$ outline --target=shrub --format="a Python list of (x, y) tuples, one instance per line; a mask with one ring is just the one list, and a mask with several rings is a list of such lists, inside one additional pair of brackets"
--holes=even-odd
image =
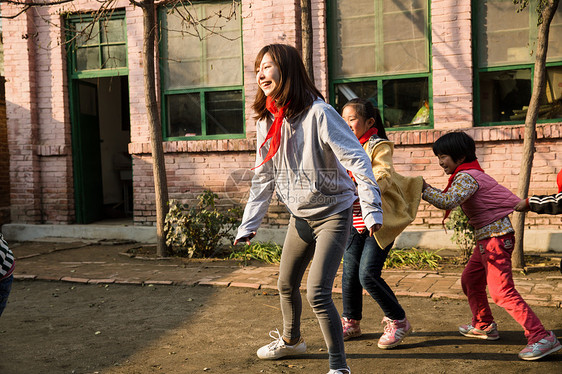
[(242, 211), (238, 208), (232, 208), (224, 213), (219, 212), (215, 207), (215, 200), (218, 196), (210, 191), (205, 191), (197, 197), (198, 203), (196, 207), (190, 207), (186, 204), (182, 204), (173, 199), (169, 201), (169, 211), (165, 218), (166, 244), (170, 246), (173, 254), (184, 257), (211, 257), (217, 253), (221, 241), (226, 240), (232, 242), (234, 238), (230, 231), (238, 225)]
[(243, 250), (236, 250), (231, 253), (229, 258), (232, 259), (244, 260), (244, 262), (252, 259), (261, 261), (265, 262), (269, 264), (276, 264), (280, 262), (282, 247), (276, 243), (270, 242), (252, 242), (250, 246), (245, 245)]
[(457, 244), (460, 250), (462, 263), (467, 263), (476, 244), (474, 229), (468, 222), (468, 218), (464, 213), (460, 207), (456, 207), (451, 213), (447, 222), (446, 221), (445, 227), (453, 230), (453, 234), (450, 240)]
[(398, 268), (407, 267), (415, 269), (421, 269), (425, 268), (436, 269), (443, 258), (435, 252), (423, 250), (415, 248), (405, 248), (403, 249), (392, 249), (388, 255), (384, 265), (384, 269), (393, 268)]

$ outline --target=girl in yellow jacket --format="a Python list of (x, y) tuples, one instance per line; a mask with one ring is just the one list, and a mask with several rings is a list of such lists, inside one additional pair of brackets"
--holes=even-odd
[(344, 340), (361, 336), (360, 321), (362, 317), (362, 293), (364, 288), (380, 306), (385, 315), (383, 322), (387, 324), (377, 346), (382, 349), (396, 347), (412, 330), (404, 311), (393, 292), (381, 276), (383, 265), (396, 237), (414, 220), (420, 203), (423, 181), (421, 176), (413, 178), (400, 175), (394, 169), (392, 159), (394, 144), (388, 140), (379, 112), (369, 101), (361, 99), (352, 99), (343, 107), (342, 116), (361, 143), (371, 160), (373, 172), (382, 194), (383, 226), (373, 237), (369, 236), (362, 218), (360, 205), (357, 200), (353, 207), (353, 226), (344, 255), (342, 291), (343, 297), (343, 316), (342, 320)]

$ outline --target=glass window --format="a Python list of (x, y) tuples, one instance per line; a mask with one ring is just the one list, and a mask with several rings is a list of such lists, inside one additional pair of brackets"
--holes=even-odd
[(403, 79), (389, 80), (385, 81), (383, 88), (384, 114), (385, 127), (402, 127), (410, 125), (429, 125), (427, 94), (428, 90), (426, 78), (414, 78), (412, 79)]
[(528, 106), (531, 95), (531, 69), (523, 69), (521, 70), (507, 70), (496, 72), (488, 72), (480, 74), (481, 122), (496, 122), (520, 120), (525, 120), (525, 115), (522, 108)]
[(76, 73), (91, 70), (127, 68), (127, 39), (125, 18), (123, 12), (115, 12), (110, 16), (99, 19), (95, 19), (89, 15), (74, 16), (69, 21), (70, 34), (73, 56), (72, 60), (73, 64), (73, 71)]
[[(511, 0), (488, 0), (477, 2), (477, 16), (475, 22), (477, 41), (475, 61), (477, 66), (477, 85), (479, 85), (476, 108), (480, 108), (476, 115), (478, 124), (490, 124), (510, 122), (519, 124), (524, 123), (532, 91), (537, 32), (538, 32), (536, 8), (536, 1), (531, 1), (529, 6), (521, 12), (516, 13), (516, 7)], [(558, 11), (551, 24), (547, 58), (547, 72), (545, 85), (540, 99), (539, 120), (562, 118), (562, 13)]]
[(539, 119), (549, 119), (562, 118), (562, 66), (553, 67), (547, 68), (545, 87), (541, 96), (541, 104), (539, 110)]
[[(172, 8), (161, 8), (160, 13), (162, 29), (161, 53), (163, 57), (161, 61), (161, 72), (164, 107), (165, 137), (230, 137), (234, 134), (243, 135), (244, 131), (243, 96), (241, 25), (240, 18), (235, 14), (230, 0), (210, 3), (205, 2), (182, 5), (176, 5)], [(196, 25), (187, 21), (191, 19), (197, 19)]]
[(330, 69), (332, 102), (339, 112), (348, 100), (359, 97), (371, 100), (379, 109), (387, 126), (397, 128), (431, 125), (429, 106), (429, 59), (428, 0), (330, 0)]

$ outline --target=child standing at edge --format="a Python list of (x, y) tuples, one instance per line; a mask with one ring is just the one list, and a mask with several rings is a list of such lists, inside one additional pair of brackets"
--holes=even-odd
[(342, 285), (343, 309), (342, 320), (344, 340), (360, 336), (361, 332), (360, 323), (362, 316), (363, 289), (367, 290), (370, 295), (379, 305), (384, 313), (383, 323), (386, 323), (383, 334), (377, 343), (380, 349), (388, 349), (399, 345), (412, 329), (404, 311), (392, 290), (381, 276), (383, 266), (396, 237), (415, 219), (420, 201), (423, 182), (422, 177), (411, 178), (400, 175), (394, 170), (392, 158), (394, 144), (388, 140), (380, 114), (370, 101), (359, 99), (352, 99), (343, 106), (342, 116), (359, 140), (371, 160), (373, 172), (382, 194), (383, 219), (384, 225), (373, 237), (369, 236), (361, 215), (361, 208), (357, 200), (353, 206), (353, 228), (344, 255)]
[(442, 136), (433, 145), (433, 150), (446, 174), (450, 175), (449, 182), (445, 190), (441, 191), (430, 186), (424, 181), (422, 198), (438, 208), (447, 210), (445, 220), (450, 210), (460, 205), (469, 219), (469, 223), (475, 228), (476, 247), (461, 277), (462, 288), (467, 297), (473, 315), (471, 323), (459, 327), (459, 332), (464, 336), (488, 340), (499, 340), (499, 334), (490, 309), (486, 293), (486, 284), (494, 302), (506, 310), (523, 328), (529, 344), (518, 354), (522, 360), (537, 360), (562, 348), (554, 333), (545, 329), (538, 318), (514, 287), (511, 269), (511, 255), (514, 245), (514, 230), (508, 217), (520, 199), (484, 172), (476, 159), (474, 140), (463, 132), (452, 132)]
[[(346, 362), (340, 317), (332, 299), (333, 282), (340, 264), (351, 225), (353, 203), (356, 199), (355, 186), (345, 169), (352, 171), (357, 181), (363, 216), (371, 235), (382, 226), (382, 216), (380, 192), (370, 167), (370, 161), (354, 135), (338, 113), (327, 104), (308, 76), (299, 53), (293, 46), (273, 44), (265, 47), (258, 53), (255, 63), (256, 78), (259, 88), (253, 107), (257, 114), (257, 144), (261, 145), (257, 152), (255, 172), (249, 197), (235, 243), (250, 243), (267, 211), (274, 189), (291, 214), (280, 263), (278, 284), (283, 322), (283, 334), (276, 331), (269, 333), (275, 340), (256, 351), (260, 359), (274, 359), (306, 352), (306, 345), (301, 337), (300, 322), (302, 307), (300, 291), (300, 284), (307, 266), (311, 262), (307, 282), (307, 299), (317, 317), (328, 349), (330, 374), (351, 374)], [(264, 144), (270, 139), (269, 148)]]
[(7, 303), (8, 297), (10, 293), (13, 280), (13, 271), (15, 266), (15, 262), (14, 257), (12, 252), (9, 248), (7, 243), (3, 237), (0, 233), (0, 317), (4, 310)]

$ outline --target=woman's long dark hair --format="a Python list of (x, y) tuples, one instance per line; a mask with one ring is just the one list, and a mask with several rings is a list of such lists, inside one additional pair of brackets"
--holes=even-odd
[(371, 101), (359, 98), (355, 98), (350, 100), (343, 106), (342, 111), (346, 106), (351, 106), (355, 109), (357, 114), (365, 120), (372, 118), (374, 119), (374, 127), (377, 128), (377, 135), (381, 138), (388, 140), (382, 119), (378, 108), (375, 108)]
[[(260, 66), (264, 55), (268, 53), (280, 71), (280, 80), (279, 85), (272, 94), (272, 98), (276, 101), (278, 107), (289, 104), (285, 115), (290, 118), (302, 112), (310, 106), (317, 97), (324, 98), (309, 77), (304, 66), (303, 62), (299, 53), (294, 47), (283, 44), (271, 44), (262, 48), (258, 54), (255, 61), (255, 72), (259, 71)], [(264, 119), (269, 113), (266, 107), (266, 96), (259, 87), (252, 107), (256, 113), (255, 119)]]

